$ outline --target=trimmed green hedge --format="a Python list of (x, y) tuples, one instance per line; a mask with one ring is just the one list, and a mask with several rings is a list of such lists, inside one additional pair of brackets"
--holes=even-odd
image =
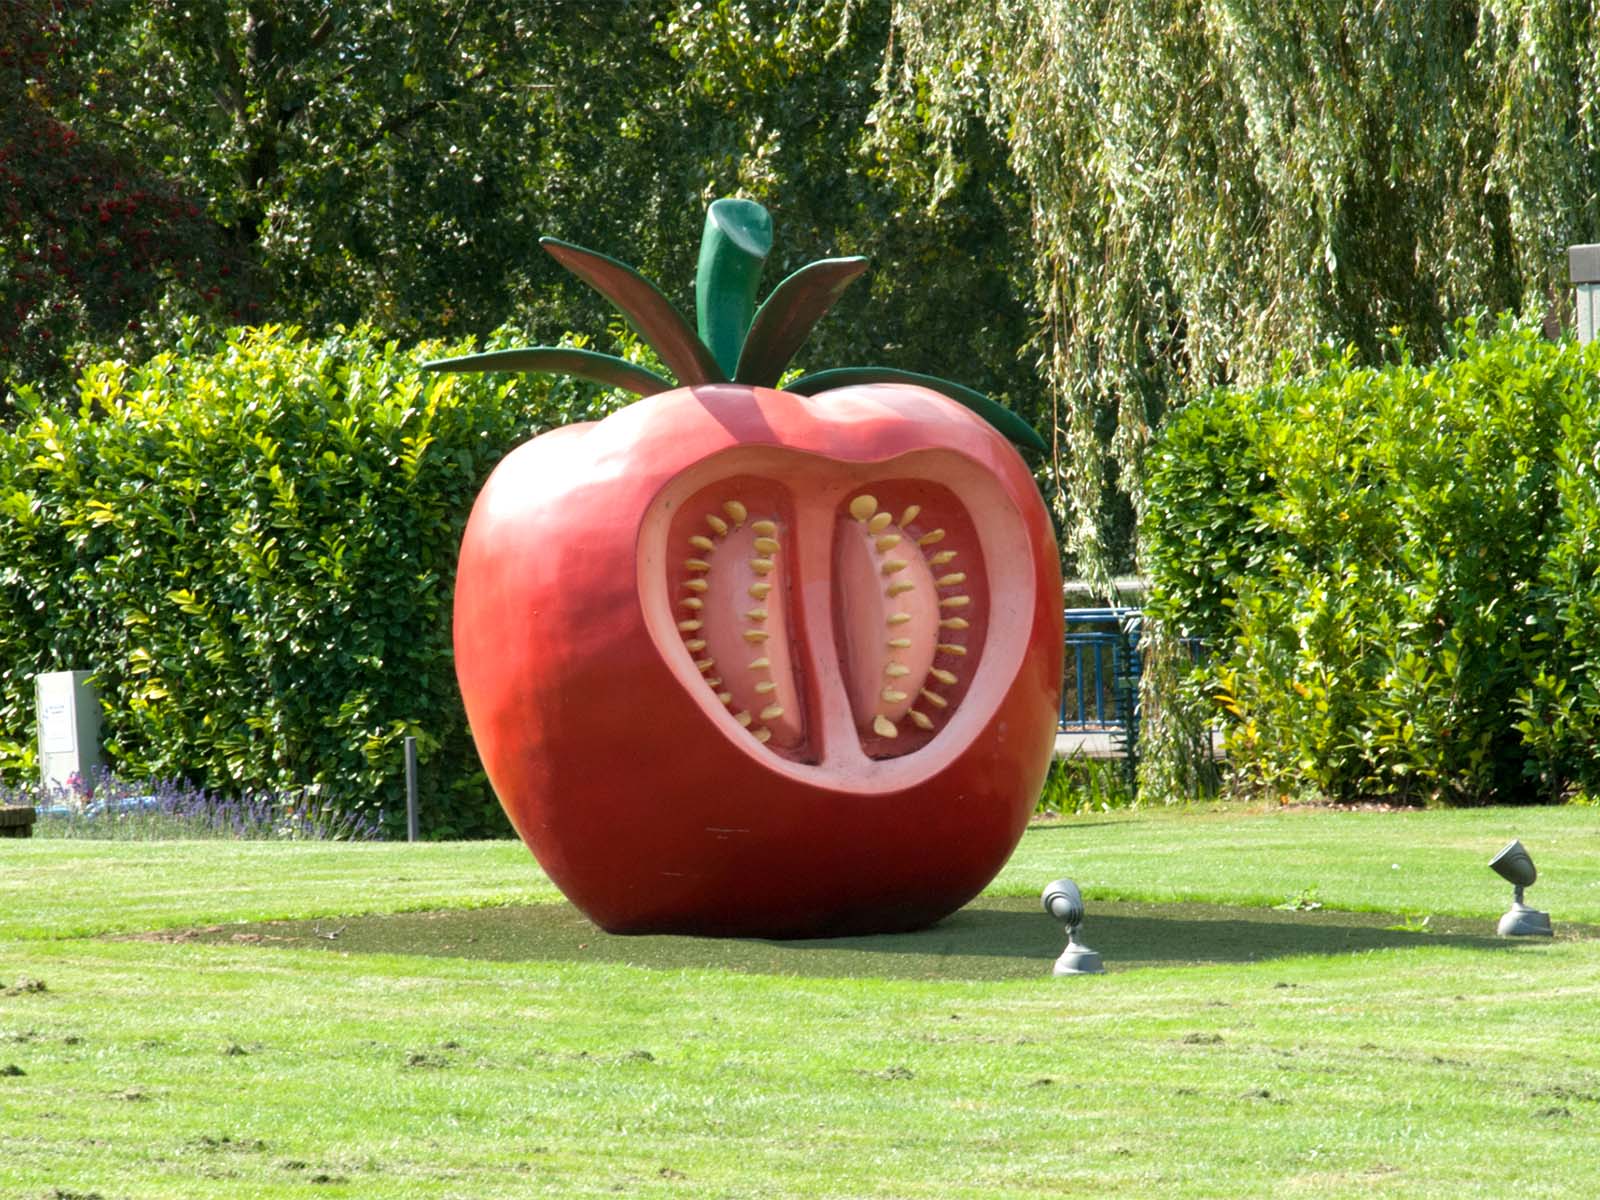
[(454, 681), (450, 637), (451, 599), (458, 540), (478, 488), (504, 452), (542, 427), (592, 416), (611, 402), (598, 389), (542, 377), (424, 375), (419, 363), (463, 346), (400, 350), (367, 329), (315, 341), (271, 327), (233, 331), (209, 348), (190, 341), (140, 366), (104, 362), (83, 374), (77, 411), (63, 413), (24, 393), (14, 427), (0, 430), (0, 771), (14, 781), (35, 771), (33, 674), (49, 669), (92, 669), (102, 694), (104, 743), (110, 763), (124, 776), (179, 777), (217, 789), (307, 790), (312, 802), (343, 812), (377, 815), (391, 832), (404, 827), (403, 737), (418, 738), (423, 829), (432, 836), (471, 836), (508, 830), (477, 762)]
[(1552, 799), (1600, 786), (1600, 579), (1600, 482), (1600, 347), (1548, 342), (1535, 331), (1504, 320), (1490, 332), (1465, 324), (1444, 359), (1422, 366), (1404, 355), (1384, 369), (1357, 369), (1347, 354), (1305, 379), (1282, 375), (1258, 390), (1216, 392), (1173, 417), (1152, 457), (1146, 543), (1154, 617), (1209, 646), (1197, 686), (1226, 712), (1229, 758), (1243, 775), (1277, 794), (1455, 803)]

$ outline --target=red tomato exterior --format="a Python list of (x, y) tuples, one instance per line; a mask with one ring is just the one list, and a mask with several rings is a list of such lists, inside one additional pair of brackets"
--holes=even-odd
[[(991, 880), (1014, 850), (1034, 806), (1052, 752), (1061, 672), (1062, 626), (1058, 557), (1049, 520), (1025, 463), (992, 427), (957, 404), (922, 387), (883, 384), (846, 388), (809, 397), (724, 383), (681, 389), (639, 401), (602, 422), (559, 429), (520, 446), (499, 465), (476, 503), (463, 542), (455, 599), (455, 659), (468, 716), (488, 776), (515, 828), (555, 883), (590, 918), (610, 932), (799, 937), (907, 930), (928, 925), (965, 904)], [(881, 480), (911, 479), (903, 488), (949, 488), (969, 511), (990, 607), (972, 678), (948, 722), (915, 750), (878, 762), (840, 740), (836, 701), (810, 701), (818, 739), (831, 728), (838, 760), (790, 761), (748, 736), (698, 678), (672, 619), (684, 498), (725, 476), (809, 492), (795, 502), (796, 536)], [(827, 598), (828, 580), (802, 576), (785, 581), (810, 623), (795, 633), (800, 651), (822, 666), (803, 667), (798, 686), (836, 691), (825, 643), (847, 610)]]

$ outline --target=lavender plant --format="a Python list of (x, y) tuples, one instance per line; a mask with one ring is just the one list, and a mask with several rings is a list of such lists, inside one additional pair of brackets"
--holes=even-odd
[(34, 834), (44, 837), (142, 841), (190, 839), (371, 841), (380, 838), (380, 825), (372, 815), (339, 811), (321, 804), (307, 791), (279, 793), (255, 790), (232, 797), (178, 780), (138, 781), (103, 773), (83, 781), (74, 776), (66, 786), (46, 788), (27, 786), (15, 788), (0, 785), (0, 803), (31, 804), (39, 812)]

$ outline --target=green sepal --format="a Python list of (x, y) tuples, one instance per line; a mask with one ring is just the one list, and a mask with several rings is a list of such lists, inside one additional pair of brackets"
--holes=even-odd
[(550, 237), (540, 238), (540, 245), (567, 269), (608, 298), (656, 352), (682, 385), (726, 382), (728, 378), (694, 330), (657, 288), (632, 268), (611, 257)]
[(822, 316), (826, 314), (846, 289), (867, 267), (868, 261), (860, 256), (817, 260), (788, 275), (769, 295), (757, 312), (746, 336), (733, 378), (739, 383), (775, 387), (783, 371)]
[(510, 349), (429, 361), (422, 365), (424, 370), (447, 372), (531, 372), (572, 375), (633, 392), (642, 397), (673, 389), (672, 383), (651, 371), (614, 356), (568, 347), (541, 347)]
[(913, 372), (884, 367), (854, 367), (831, 369), (807, 375), (786, 385), (784, 390), (804, 395), (814, 395), (820, 392), (846, 386), (877, 383), (906, 383), (919, 385), (940, 393), (968, 408), (987, 421), (1012, 442), (1042, 452), (1049, 449), (1035, 430), (1014, 413), (983, 394), (955, 382)]
[(773, 244), (772, 220), (766, 209), (754, 201), (726, 197), (712, 202), (706, 213), (696, 279), (696, 302), (699, 339), (709, 350), (724, 374), (732, 379), (756, 306), (756, 295), (762, 268)]

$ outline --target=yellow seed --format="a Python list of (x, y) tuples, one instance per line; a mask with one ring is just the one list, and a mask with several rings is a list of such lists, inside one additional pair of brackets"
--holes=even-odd
[(908, 698), (906, 693), (891, 687), (886, 687), (881, 691), (881, 696), (884, 701), (891, 704), (900, 702)]
[(782, 706), (774, 704), (766, 707), (762, 709), (759, 715), (762, 720), (771, 721), (783, 716), (785, 711)]
[(913, 643), (910, 638), (898, 638), (890, 639), (887, 644), (890, 649), (906, 649), (911, 647)]
[(691, 545), (701, 550), (710, 551), (715, 549), (715, 543), (709, 538), (702, 535), (693, 535), (688, 540)]
[(776, 690), (777, 685), (774, 681), (768, 680), (759, 681), (755, 686), (755, 691), (759, 694), (768, 694)]
[(907, 580), (899, 580), (890, 584), (886, 592), (890, 598), (896, 597), (910, 591), (915, 590), (915, 584)]
[(720, 702), (727, 706), (731, 706), (733, 698), (732, 693), (724, 691), (717, 693), (717, 697)]
[(934, 722), (926, 715), (918, 710), (910, 709), (907, 714), (918, 727), (924, 730), (932, 730), (934, 727)]
[(752, 661), (748, 664), (748, 669), (753, 670), (761, 670), (770, 668), (770, 660), (764, 656)]
[(893, 548), (901, 542), (902, 538), (900, 534), (885, 534), (875, 539), (875, 547), (879, 553), (883, 553)]
[(761, 520), (753, 523), (751, 527), (754, 533), (761, 536), (772, 536), (776, 533), (777, 527), (774, 521), (768, 520)]
[(956, 550), (944, 550), (931, 555), (928, 560), (929, 564), (933, 566), (940, 566), (948, 563), (958, 556)]
[(760, 575), (765, 575), (770, 573), (774, 569), (774, 564), (773, 560), (764, 558), (752, 558), (750, 561), (750, 566), (753, 571)]
[(947, 608), (967, 607), (971, 602), (970, 596), (964, 595), (958, 595), (943, 598), (939, 601), (940, 607)]
[(912, 620), (912, 614), (905, 612), (897, 612), (890, 615), (887, 619), (887, 625), (894, 626), (906, 623)]
[(939, 626), (946, 629), (963, 630), (969, 628), (969, 622), (964, 618), (956, 617), (940, 620)]
[(747, 517), (748, 511), (742, 503), (736, 500), (728, 500), (722, 506), (723, 510), (735, 524), (742, 524)]
[(937, 668), (930, 668), (929, 673), (936, 680), (946, 685), (954, 685), (957, 681), (957, 677), (951, 672)]
[(965, 656), (967, 652), (966, 647), (958, 644), (940, 643), (936, 647), (939, 652), (960, 656)]
[(896, 727), (886, 716), (881, 714), (874, 716), (873, 729), (875, 733), (882, 737), (890, 738), (898, 736), (898, 731)]
[(715, 665), (714, 659), (707, 658), (695, 662), (695, 666), (700, 673), (704, 674), (710, 671)]
[(763, 744), (767, 743), (772, 736), (771, 730), (763, 727), (753, 731), (753, 735), (757, 741)]
[(877, 500), (869, 494), (863, 494), (852, 500), (849, 506), (849, 510), (852, 516), (859, 521), (865, 521), (872, 517), (877, 511)]
[(685, 647), (692, 652), (697, 652), (705, 648), (706, 644), (705, 639), (693, 639), (685, 642)]
[(948, 586), (953, 586), (965, 582), (967, 575), (963, 572), (954, 572), (939, 577), (936, 582), (937, 586), (943, 587)]
[(709, 588), (709, 584), (707, 580), (698, 578), (694, 578), (685, 581), (684, 586), (686, 589), (694, 592), (706, 592)]
[(872, 517), (867, 523), (868, 530), (875, 534), (880, 533), (892, 523), (892, 515), (886, 512), (881, 512)]
[(744, 630), (743, 636), (746, 641), (753, 643), (758, 643), (766, 641), (770, 635), (766, 630), (755, 629)]
[(905, 560), (895, 559), (885, 559), (881, 565), (881, 572), (885, 575), (891, 575), (905, 569), (909, 564)]
[(698, 558), (691, 558), (685, 561), (685, 568), (692, 572), (705, 572), (710, 570), (710, 563)]
[(885, 668), (885, 675), (891, 679), (902, 677), (910, 673), (910, 668), (902, 664), (896, 663), (890, 663)]
[(918, 545), (925, 546), (940, 542), (945, 536), (945, 529), (939, 528), (921, 536), (917, 539)]
[(717, 536), (725, 536), (729, 529), (727, 522), (714, 514), (707, 514), (705, 518), (706, 522), (711, 528)]
[(921, 697), (925, 699), (936, 707), (943, 708), (948, 706), (948, 700), (941, 696), (925, 688), (920, 690)]
[(700, 630), (704, 624), (698, 620), (684, 620), (677, 623), (679, 630), (686, 633)]
[(748, 727), (751, 723), (752, 719), (752, 715), (747, 709), (735, 714), (735, 720), (743, 727)]
[(722, 685), (723, 681), (721, 677), (711, 676), (707, 676), (705, 683), (714, 689), (718, 688)]
[(754, 547), (758, 552), (770, 555), (775, 553), (779, 548), (779, 544), (776, 539), (769, 537), (757, 537), (754, 541)]
[(764, 608), (757, 607), (747, 611), (746, 616), (750, 621), (763, 621), (767, 619), (768, 615), (768, 611)]
[(758, 581), (749, 586), (748, 593), (757, 600), (763, 600), (771, 591), (773, 586), (770, 582)]
[(920, 506), (916, 505), (909, 505), (901, 515), (898, 524), (903, 528), (911, 523), (921, 511)]
[(702, 609), (704, 601), (696, 596), (680, 598), (679, 605), (691, 609)]

